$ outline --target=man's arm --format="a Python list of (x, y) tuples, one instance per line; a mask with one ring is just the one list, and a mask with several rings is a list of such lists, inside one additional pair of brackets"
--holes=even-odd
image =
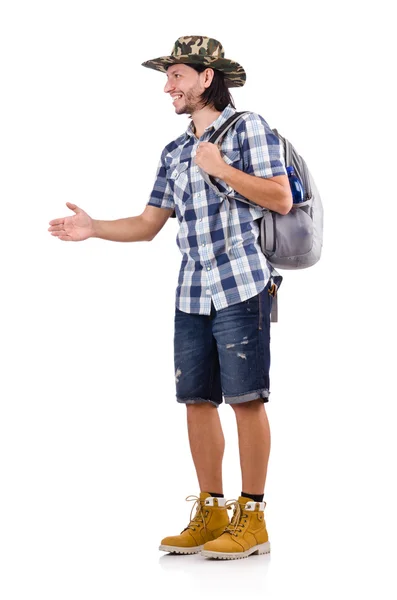
[(111, 221), (93, 220), (93, 233), (92, 237), (113, 241), (124, 242), (150, 241), (157, 235), (173, 212), (173, 209), (158, 208), (147, 204), (141, 215)]
[(292, 195), (289, 182), (287, 175), (281, 175), (269, 178), (260, 177), (248, 174), (227, 164), (223, 160), (224, 166), (221, 171), (217, 176), (219, 178), (230, 186), (237, 192), (249, 200), (263, 207), (284, 215), (290, 212), (292, 205)]
[(227, 164), (222, 157), (218, 147), (214, 144), (207, 142), (201, 142), (195, 156), (195, 163), (210, 175), (219, 178), (247, 199), (263, 207), (284, 215), (288, 213), (292, 206), (292, 195), (289, 182), (287, 175), (279, 175), (272, 177), (264, 177), (248, 174)]

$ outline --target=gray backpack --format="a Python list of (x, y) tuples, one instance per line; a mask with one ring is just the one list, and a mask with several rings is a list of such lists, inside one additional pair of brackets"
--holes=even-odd
[[(291, 143), (280, 135), (277, 130), (272, 129), (282, 143), (284, 150), (285, 165), (294, 167), (295, 172), (303, 184), (305, 195), (304, 201), (293, 206), (286, 216), (263, 208), (263, 216), (260, 220), (260, 237), (261, 249), (272, 266), (283, 269), (298, 269), (310, 267), (320, 259), (323, 240), (323, 209), (319, 192), (303, 158), (297, 152)], [(229, 129), (247, 112), (237, 112), (218, 129), (208, 141), (212, 143), (218, 143)], [(214, 180), (208, 174), (201, 170), (202, 176), (218, 195), (227, 200), (228, 196), (218, 189)], [(245, 202), (252, 206), (252, 203), (236, 198), (241, 202)], [(227, 209), (230, 203), (226, 203)]]

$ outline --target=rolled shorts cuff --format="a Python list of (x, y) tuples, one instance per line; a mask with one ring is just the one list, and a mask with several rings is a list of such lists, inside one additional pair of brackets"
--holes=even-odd
[(217, 403), (211, 400), (202, 398), (180, 398), (176, 397), (178, 403), (187, 404), (198, 404), (209, 403), (213, 405), (218, 408), (219, 407), (219, 403)]
[(269, 397), (270, 393), (268, 389), (261, 389), (235, 396), (225, 396), (224, 398), (226, 404), (238, 404), (256, 400), (259, 399), (263, 400), (264, 403), (269, 401)]

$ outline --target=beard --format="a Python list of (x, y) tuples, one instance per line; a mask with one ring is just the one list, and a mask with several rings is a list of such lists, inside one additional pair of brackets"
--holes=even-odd
[(201, 98), (201, 89), (197, 86), (191, 90), (185, 94), (184, 93), (183, 100), (183, 104), (178, 108), (176, 108), (176, 114), (187, 114), (190, 116), (196, 111), (201, 109), (203, 105)]

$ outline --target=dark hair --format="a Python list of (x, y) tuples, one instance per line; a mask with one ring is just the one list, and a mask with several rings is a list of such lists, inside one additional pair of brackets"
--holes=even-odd
[[(224, 73), (216, 69), (213, 69), (214, 75), (211, 85), (207, 88), (201, 96), (201, 98), (205, 106), (209, 105), (214, 107), (218, 111), (223, 111), (229, 103), (235, 109), (234, 101), (226, 84)], [(191, 64), (187, 64), (199, 73), (203, 72), (206, 68), (212, 68), (207, 65), (197, 64)]]

